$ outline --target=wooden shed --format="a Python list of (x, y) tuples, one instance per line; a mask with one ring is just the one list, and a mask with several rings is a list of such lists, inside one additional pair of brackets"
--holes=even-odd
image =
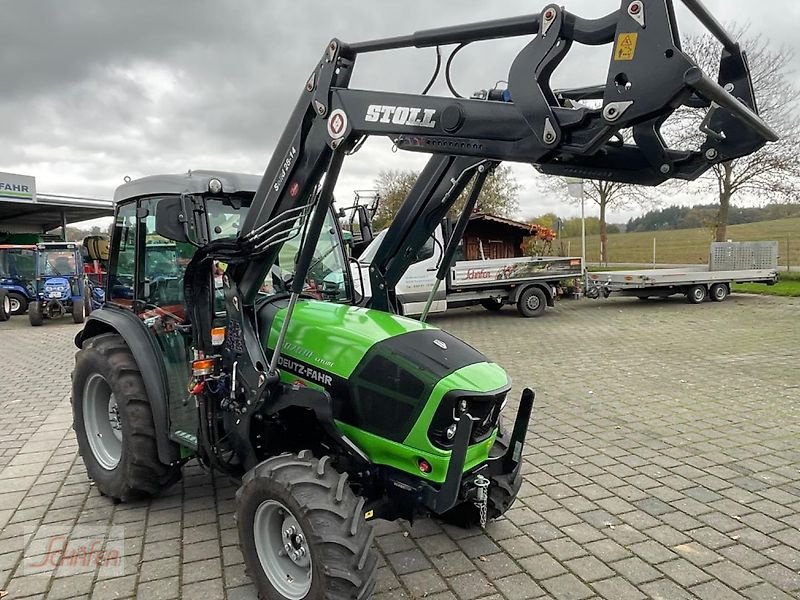
[(530, 228), (528, 224), (484, 213), (476, 212), (471, 216), (465, 232), (463, 249), (465, 260), (499, 259), (523, 257), (523, 240), (530, 235)]

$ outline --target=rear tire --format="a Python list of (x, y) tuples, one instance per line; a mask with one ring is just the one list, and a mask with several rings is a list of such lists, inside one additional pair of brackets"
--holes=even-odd
[(498, 312), (503, 309), (504, 303), (496, 298), (488, 298), (481, 301), (481, 305), (487, 310), (494, 312)]
[(517, 303), (518, 312), (524, 317), (529, 318), (539, 317), (544, 314), (547, 304), (547, 297), (544, 291), (537, 287), (530, 287), (524, 291), (519, 297)]
[(708, 296), (708, 290), (705, 285), (694, 285), (689, 288), (686, 294), (688, 301), (693, 304), (701, 304), (707, 300)]
[[(284, 600), (288, 598), (302, 598), (306, 600), (339, 600), (370, 597), (376, 582), (377, 557), (372, 548), (373, 528), (364, 521), (364, 498), (357, 498), (347, 483), (347, 475), (338, 473), (331, 464), (328, 456), (318, 460), (307, 450), (295, 455), (285, 454), (267, 459), (245, 474), (242, 485), (237, 492), (237, 520), (240, 542), (248, 574), (255, 584), (259, 597), (265, 600)], [(298, 558), (291, 556), (302, 548), (304, 553)], [(287, 525), (296, 532), (287, 536)], [(298, 531), (303, 537), (298, 541)]]
[(0, 322), (5, 322), (10, 318), (11, 314), (11, 303), (6, 290), (0, 289)]
[(717, 302), (722, 302), (728, 297), (729, 293), (729, 289), (728, 284), (724, 283), (717, 283), (712, 286), (710, 290), (710, 297), (712, 301)]
[(16, 292), (8, 292), (8, 298), (10, 302), (10, 315), (22, 315), (26, 313), (28, 305), (27, 299), (22, 295)]
[(31, 326), (42, 326), (44, 318), (41, 308), (41, 303), (37, 301), (34, 301), (28, 304), (28, 313), (29, 321)]
[(166, 466), (158, 458), (156, 434), (153, 416), (141, 373), (129, 348), (120, 335), (110, 333), (97, 336), (86, 341), (76, 355), (76, 365), (73, 372), (72, 395), (73, 423), (79, 449), (89, 476), (102, 494), (121, 501), (153, 496), (180, 479), (180, 465)]
[(86, 311), (85, 309), (86, 305), (86, 297), (81, 297), (81, 299), (77, 301), (73, 301), (72, 308), (72, 316), (74, 323), (79, 324), (83, 323), (85, 321)]

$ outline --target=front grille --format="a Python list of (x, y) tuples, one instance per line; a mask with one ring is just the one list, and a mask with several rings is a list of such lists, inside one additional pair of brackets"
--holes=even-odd
[(467, 401), (467, 410), (473, 419), (472, 431), (470, 441), (471, 445), (486, 440), (497, 426), (500, 411), (507, 394), (506, 391), (496, 394), (479, 395), (460, 393), (452, 393), (445, 396), (442, 400), (435, 414), (428, 432), (429, 440), (436, 446), (442, 449), (450, 449), (453, 445), (453, 441), (447, 439), (446, 432), (449, 426), (455, 423), (454, 416), (454, 410), (463, 399)]

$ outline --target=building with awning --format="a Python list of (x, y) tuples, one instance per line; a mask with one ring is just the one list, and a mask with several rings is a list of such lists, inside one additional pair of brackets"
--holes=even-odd
[(113, 204), (111, 200), (68, 195), (37, 193), (35, 178), (31, 176), (0, 172), (0, 239), (13, 234), (43, 234), (60, 228), (61, 238), (65, 237), (67, 225), (97, 218), (113, 216)]

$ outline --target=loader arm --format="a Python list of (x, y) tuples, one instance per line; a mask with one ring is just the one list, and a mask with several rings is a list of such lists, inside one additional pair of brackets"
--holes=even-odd
[[(435, 154), (400, 213), (404, 221), (401, 237), (388, 240), (381, 267), (386, 283), (392, 283), (417, 244), (428, 236), (438, 221), (429, 203), (454, 200), (478, 165), (502, 161), (531, 163), (547, 173), (652, 185), (674, 178), (694, 179), (717, 163), (749, 154), (779, 137), (758, 115), (745, 55), (698, 0), (682, 0), (723, 44), (721, 71), (716, 81), (703, 73), (681, 49), (672, 0), (623, 0), (618, 10), (598, 20), (584, 20), (552, 3), (539, 14), (423, 31), (411, 35), (348, 45), (334, 38), (309, 77), (270, 162), (236, 241), (212, 243), (197, 254), (196, 262), (220, 255), (231, 264), (224, 281), (230, 323), (242, 329), (243, 340), (255, 338), (255, 301), (264, 276), (275, 261), (282, 243), (302, 229), (303, 241), (297, 262), (284, 334), (302, 286), (343, 159), (367, 136), (388, 136), (399, 149)], [(348, 87), (358, 54), (403, 48), (458, 44), (518, 36), (532, 37), (513, 62), (508, 75), (509, 102), (352, 89)], [(565, 102), (571, 91), (553, 92), (549, 78), (575, 42), (591, 46), (614, 45), (604, 87), (580, 88), (581, 95), (603, 99), (600, 108)], [(668, 149), (660, 133), (661, 124), (681, 105), (708, 108), (707, 137), (702, 147), (692, 150)], [(239, 373), (262, 390), (264, 372), (275, 375), (283, 334), (272, 357), (265, 357), (258, 343), (245, 343), (245, 355), (239, 361)], [(194, 321), (207, 330), (203, 310), (192, 310)], [(633, 131), (631, 142), (624, 142), (621, 130)], [(398, 260), (387, 248), (406, 258)]]

